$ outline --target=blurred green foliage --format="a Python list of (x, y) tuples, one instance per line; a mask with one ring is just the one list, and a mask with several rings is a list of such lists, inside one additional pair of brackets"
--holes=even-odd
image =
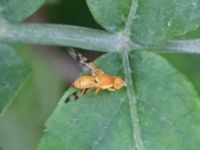
[(0, 115), (1, 117), (6, 110), (9, 105), (13, 100), (15, 96), (24, 84), (24, 83), (29, 77), (30, 72), (26, 65), (25, 66), (23, 62), (21, 59), (17, 54), (15, 50), (10, 46), (2, 44), (0, 44), (0, 54), (1, 52), (0, 59), (0, 103)]
[(32, 71), (32, 75), (21, 90), (17, 96), (12, 104), (5, 113), (1, 119), (0, 124), (0, 145), (6, 150), (35, 150), (35, 146), (38, 140), (43, 129), (44, 122), (57, 103), (57, 101), (60, 97), (63, 89), (61, 89), (62, 85), (57, 77), (55, 73), (48, 63), (43, 60), (38, 56), (31, 52), (29, 48), (21, 46), (17, 48), (19, 53)]

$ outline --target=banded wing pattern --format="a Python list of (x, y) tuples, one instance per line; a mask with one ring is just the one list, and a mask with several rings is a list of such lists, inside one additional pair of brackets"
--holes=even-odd
[(82, 96), (86, 94), (84, 93), (86, 93), (90, 90), (88, 89), (84, 90), (81, 90), (83, 91), (79, 90), (71, 94), (65, 101), (65, 103), (76, 101), (78, 99), (80, 99), (78, 98)]
[(67, 48), (69, 53), (72, 57), (73, 58), (79, 62), (81, 67), (84, 71), (88, 71), (91, 70), (91, 72), (96, 71), (94, 70), (95, 66), (87, 59), (89, 58), (87, 58), (80, 53), (76, 50), (74, 48), (68, 47), (70, 48)]

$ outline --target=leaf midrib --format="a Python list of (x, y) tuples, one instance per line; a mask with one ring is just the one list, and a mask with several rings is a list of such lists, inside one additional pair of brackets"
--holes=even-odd
[[(125, 78), (127, 82), (128, 80), (127, 87), (127, 93), (129, 101), (130, 111), (131, 121), (133, 130), (132, 135), (133, 139), (133, 143), (135, 143), (136, 147), (137, 150), (144, 150), (144, 146), (143, 141), (141, 135), (141, 130), (139, 122), (139, 117), (137, 111), (137, 104), (136, 106), (137, 100), (135, 94), (133, 81), (132, 78), (132, 72), (129, 60), (128, 51), (124, 51), (123, 54), (123, 63), (125, 74)], [(129, 39), (131, 41), (130, 39), (131, 31), (133, 27), (135, 15), (138, 7), (138, 0), (132, 0), (131, 6), (129, 12), (126, 24), (125, 25), (124, 33)]]
[(135, 16), (138, 6), (138, 0), (132, 0), (131, 6), (128, 14), (127, 21), (125, 25), (124, 31), (129, 37), (130, 38), (131, 33), (131, 29), (133, 25), (134, 21), (135, 17), (136, 19), (136, 14)]

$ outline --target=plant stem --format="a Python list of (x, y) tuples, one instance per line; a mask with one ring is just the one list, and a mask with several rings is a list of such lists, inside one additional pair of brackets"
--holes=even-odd
[[(169, 53), (200, 53), (200, 39), (192, 40), (176, 40), (170, 41), (165, 44), (161, 46), (143, 46), (136, 43), (132, 42), (126, 34), (113, 34), (103, 31), (99, 30), (73, 26), (65, 25), (43, 24), (11, 24), (0, 18), (0, 43), (22, 43), (44, 45), (48, 45), (67, 46), (80, 48), (90, 50), (102, 51), (107, 52), (115, 52), (129, 50), (139, 49)], [(130, 22), (127, 26), (126, 32), (130, 32), (130, 27), (132, 23)], [(135, 11), (135, 9), (132, 10)]]
[(160, 52), (171, 53), (200, 53), (200, 39), (197, 39), (193, 40), (176, 40), (170, 41), (163, 45), (157, 48), (152, 48), (152, 51), (157, 50)]
[(103, 51), (115, 51), (126, 44), (127, 41), (126, 38), (121, 35), (110, 34), (106, 32), (98, 30), (81, 27), (72, 26), (64, 25), (42, 24), (10, 24), (4, 21), (0, 21), (0, 42), (9, 43), (21, 43), (38, 44), (51, 45), (68, 46), (94, 50)]

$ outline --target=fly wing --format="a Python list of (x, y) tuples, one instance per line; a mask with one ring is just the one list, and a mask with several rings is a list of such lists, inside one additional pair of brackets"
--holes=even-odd
[(85, 71), (89, 71), (90, 69), (91, 72), (95, 72), (95, 66), (91, 63), (89, 62), (88, 58), (84, 57), (83, 55), (73, 48), (69, 47), (67, 48), (70, 55), (76, 60), (80, 63), (81, 68)]
[(77, 100), (82, 96), (86, 94), (88, 91), (89, 93), (89, 89), (84, 89), (86, 90), (80, 90), (73, 93), (65, 100), (65, 103), (72, 102)]

